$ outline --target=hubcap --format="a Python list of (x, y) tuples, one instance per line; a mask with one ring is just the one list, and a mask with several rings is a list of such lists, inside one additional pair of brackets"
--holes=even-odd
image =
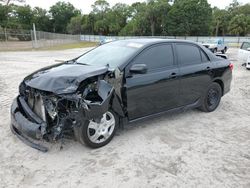
[(213, 107), (217, 105), (219, 99), (219, 95), (217, 91), (214, 89), (210, 89), (208, 93), (208, 95), (207, 99), (208, 105), (209, 107)]
[(88, 130), (88, 138), (94, 143), (101, 143), (106, 141), (112, 134), (114, 130), (115, 126), (115, 120), (114, 115), (110, 112), (108, 112), (104, 114), (102, 118), (98, 123), (92, 120), (89, 121)]

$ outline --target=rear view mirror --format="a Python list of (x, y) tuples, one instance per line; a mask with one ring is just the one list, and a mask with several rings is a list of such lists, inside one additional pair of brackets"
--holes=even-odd
[(145, 74), (147, 71), (147, 66), (144, 64), (136, 64), (132, 65), (132, 67), (130, 69), (130, 73), (141, 74)]

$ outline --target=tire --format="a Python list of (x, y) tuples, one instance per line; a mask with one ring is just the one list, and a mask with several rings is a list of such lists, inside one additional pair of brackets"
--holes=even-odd
[(201, 110), (205, 112), (211, 112), (215, 110), (219, 105), (222, 95), (222, 89), (220, 85), (218, 83), (214, 82), (208, 88), (204, 97), (203, 98), (202, 105), (198, 108)]
[(217, 48), (214, 48), (213, 51), (213, 53), (217, 53)]
[[(81, 126), (74, 127), (74, 133), (77, 140), (82, 144), (92, 148), (98, 148), (106, 145), (111, 141), (114, 136), (116, 131), (119, 124), (119, 120), (118, 116), (112, 111), (110, 110), (104, 114), (102, 119), (100, 123), (96, 123), (94, 120), (87, 120), (80, 125)], [(113, 121), (114, 119), (114, 123), (111, 124), (107, 123)], [(105, 118), (107, 122), (104, 122)], [(107, 138), (104, 137), (105, 134)], [(101, 123), (102, 121), (105, 123)]]
[(226, 46), (221, 52), (223, 53), (221, 54), (225, 54), (227, 50)]

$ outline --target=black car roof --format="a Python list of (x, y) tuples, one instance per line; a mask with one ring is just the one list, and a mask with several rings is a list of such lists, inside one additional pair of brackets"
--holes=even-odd
[[(131, 43), (132, 44), (136, 46), (136, 44), (137, 44), (141, 45), (138, 51), (140, 51), (146, 48), (151, 45), (158, 44), (166, 42), (175, 43), (181, 42), (182, 43), (193, 44), (198, 46), (205, 51), (208, 56), (210, 60), (211, 61), (218, 60), (219, 58), (215, 56), (212, 52), (203, 46), (195, 42), (186, 40), (174, 39), (170, 39), (152, 38), (137, 38), (133, 39), (129, 39), (119, 40), (111, 42), (110, 43), (110, 44), (118, 42), (120, 42), (126, 45)], [(123, 64), (120, 64), (122, 65), (118, 66), (120, 69), (121, 70), (125, 67), (127, 63)]]
[[(165, 42), (182, 42), (186, 43), (197, 44), (197, 43), (190, 41), (186, 40), (174, 39), (170, 39), (154, 38), (134, 38), (136, 39), (131, 39), (117, 40), (119, 41), (130, 43), (139, 43), (143, 45), (144, 46), (148, 46), (148, 45), (160, 43)], [(117, 41), (112, 41), (115, 42)]]

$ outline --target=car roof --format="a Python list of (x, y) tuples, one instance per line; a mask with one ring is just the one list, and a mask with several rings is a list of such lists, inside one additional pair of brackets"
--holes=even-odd
[[(204, 52), (205, 51), (211, 61), (212, 60), (218, 59), (212, 52), (200, 44), (197, 43), (192, 41), (186, 40), (174, 39), (170, 39), (152, 38), (135, 38), (133, 39), (127, 39), (119, 40), (111, 42), (110, 43), (110, 44), (114, 43), (113, 44), (117, 42), (118, 43), (123, 43), (123, 45), (134, 46), (136, 47), (138, 43), (139, 45), (138, 52), (139, 52), (144, 49), (148, 47), (149, 46), (156, 44), (160, 44), (165, 42), (176, 43), (180, 43), (193, 44), (202, 48)], [(123, 64), (122, 63), (119, 67), (121, 71), (124, 67), (125, 67), (127, 63)], [(130, 58), (133, 59), (134, 57)]]
[(197, 44), (197, 43), (190, 41), (186, 40), (174, 39), (170, 39), (154, 38), (134, 38), (136, 39), (131, 39), (117, 40), (120, 41), (128, 43), (138, 43), (144, 46), (148, 46), (149, 45), (161, 43), (166, 42), (181, 42), (188, 43)]

